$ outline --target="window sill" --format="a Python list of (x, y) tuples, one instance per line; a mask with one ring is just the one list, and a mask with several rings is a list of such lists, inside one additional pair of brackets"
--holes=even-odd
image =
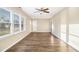
[(1, 36), (0, 35), (0, 39), (1, 41), (3, 37), (4, 38), (14, 35), (24, 32), (25, 31), (20, 31), (22, 32), (18, 32), (14, 33)]

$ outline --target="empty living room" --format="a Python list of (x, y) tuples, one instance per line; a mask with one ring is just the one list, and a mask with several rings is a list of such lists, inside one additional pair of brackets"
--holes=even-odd
[(79, 26), (78, 22), (79, 24), (78, 18), (79, 18), (78, 14), (79, 16), (79, 10), (78, 12), (79, 8), (77, 7), (1, 7), (0, 10), (0, 51), (3, 52), (1, 51), (8, 52), (75, 52), (79, 51), (79, 41), (78, 39), (79, 35), (78, 37), (79, 32), (78, 29), (79, 31)]

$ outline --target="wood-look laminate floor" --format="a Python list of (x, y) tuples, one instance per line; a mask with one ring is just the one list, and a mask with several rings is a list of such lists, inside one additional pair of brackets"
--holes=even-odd
[(63, 42), (63, 41), (59, 39), (54, 36), (53, 36), (49, 33), (32, 33), (30, 34), (18, 43), (16, 44), (5, 52), (75, 52), (76, 50), (67, 44)]

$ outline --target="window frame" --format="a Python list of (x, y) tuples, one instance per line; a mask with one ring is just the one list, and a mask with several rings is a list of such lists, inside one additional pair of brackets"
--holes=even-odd
[[(25, 27), (25, 18), (26, 17), (22, 16), (20, 18), (20, 30), (21, 32), (26, 30)], [(21, 20), (22, 22), (22, 17), (23, 19), (23, 31), (21, 26), (22, 25)]]
[[(19, 33), (24, 31), (25, 30), (21, 31), (21, 27), (20, 29), (21, 25), (21, 22), (20, 24), (21, 20), (21, 18), (22, 16), (25, 20), (25, 17), (18, 13), (16, 13), (16, 12), (9, 9), (5, 7), (0, 7), (0, 8), (5, 10), (9, 12), (10, 12), (10, 21), (11, 25), (10, 26), (10, 32), (11, 33), (0, 36), (0, 41), (1, 39), (2, 38), (7, 37), (12, 35), (17, 34)], [(14, 28), (13, 24), (14, 26), (13, 19), (13, 14), (17, 15), (18, 17), (19, 15), (19, 31), (18, 32), (14, 32)]]
[[(20, 15), (15, 12), (13, 12), (12, 15), (13, 27), (13, 33), (16, 34), (20, 32)], [(16, 24), (19, 24), (19, 31), (15, 32), (14, 31), (14, 27), (15, 23), (14, 22), (14, 17), (13, 19), (14, 15), (13, 17), (14, 14), (18, 16), (19, 16), (19, 23)]]

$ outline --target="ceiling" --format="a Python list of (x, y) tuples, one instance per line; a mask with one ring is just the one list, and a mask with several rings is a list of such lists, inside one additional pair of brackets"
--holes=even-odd
[(57, 13), (63, 9), (65, 8), (63, 7), (48, 7), (50, 12), (51, 13), (44, 13), (40, 14), (39, 12), (35, 13), (34, 12), (38, 11), (34, 9), (38, 8), (42, 8), (40, 7), (22, 7), (22, 10), (32, 17), (33, 18), (46, 18), (44, 19), (50, 18)]

